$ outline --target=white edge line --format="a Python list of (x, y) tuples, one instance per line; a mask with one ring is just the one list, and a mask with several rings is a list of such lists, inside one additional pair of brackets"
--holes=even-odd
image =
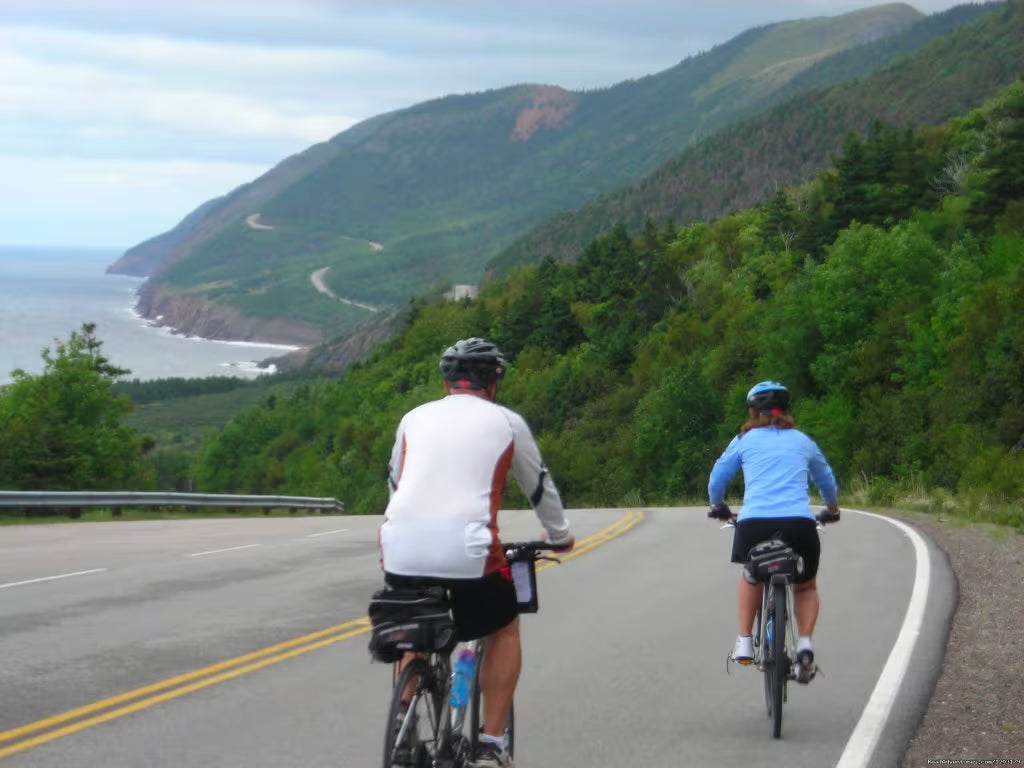
[(901, 629), (869, 699), (835, 768), (863, 768), (867, 766), (883, 730), (908, 667), (912, 653), (923, 622), (930, 581), (930, 559), (927, 546), (921, 535), (910, 526), (902, 522), (885, 516), (859, 510), (845, 510), (881, 519), (901, 529), (908, 537), (914, 546), (916, 562), (914, 584)]
[(308, 534), (305, 538), (311, 538), (325, 536), (348, 531), (349, 529), (346, 528), (342, 529), (338, 529)]
[(0, 589), (61, 579), (90, 574), (108, 571), (107, 567), (88, 570), (38, 578), (4, 584), (0, 584)]
[(259, 543), (239, 546), (212, 550), (194, 553), (190, 553), (188, 557), (199, 557), (214, 554), (247, 549), (261, 546)]

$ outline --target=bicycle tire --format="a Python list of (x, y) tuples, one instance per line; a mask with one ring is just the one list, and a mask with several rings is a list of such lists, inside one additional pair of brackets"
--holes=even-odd
[(781, 738), (782, 713), (786, 682), (788, 673), (785, 650), (786, 628), (786, 585), (782, 583), (774, 583), (771, 587), (773, 591), (773, 627), (772, 647), (773, 665), (770, 671), (773, 676), (772, 695), (773, 699), (772, 704), (773, 738)]
[(764, 605), (765, 618), (761, 620), (761, 613), (759, 609), (756, 625), (756, 631), (760, 637), (761, 647), (761, 668), (763, 675), (766, 714), (769, 719), (773, 717), (774, 683), (773, 648), (769, 640), (767, 630), (770, 616), (774, 622), (770, 588), (769, 584), (764, 586), (768, 597)]
[[(762, 609), (758, 607), (754, 621), (752, 635), (755, 662), (762, 671), (766, 671), (770, 662), (771, 651), (763, 637), (766, 625), (762, 625)], [(764, 683), (765, 702), (767, 717), (772, 717), (772, 694), (769, 677), (765, 672)]]
[[(475, 755), (479, 741), (479, 736), (483, 731), (485, 716), (480, 685), (480, 671), (482, 667), (483, 657), (482, 652), (478, 658), (474, 677), (473, 694), (470, 709), (470, 740), (471, 754)], [(505, 721), (505, 748), (510, 757), (514, 757), (514, 703), (510, 702), (509, 710)]]
[[(383, 754), (383, 768), (413, 768), (429, 768), (436, 754), (440, 740), (437, 730), (441, 722), (438, 701), (438, 693), (434, 688), (433, 674), (427, 661), (421, 658), (413, 658), (400, 672), (395, 683), (389, 708)], [(416, 688), (411, 699), (405, 719), (414, 716), (413, 731), (405, 734), (404, 747), (395, 742), (399, 732), (395, 726), (401, 714), (401, 703), (403, 691), (417, 678)]]

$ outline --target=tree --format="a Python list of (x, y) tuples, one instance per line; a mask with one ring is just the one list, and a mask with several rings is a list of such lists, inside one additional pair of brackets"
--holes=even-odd
[(102, 343), (95, 334), (96, 324), (86, 323), (66, 341), (55, 340), (55, 348), (43, 350), (44, 370), (41, 375), (31, 375), (19, 369), (12, 372), (13, 382), (0, 389), (0, 487), (22, 490), (115, 490), (143, 482), (139, 459), (143, 448), (134, 430), (121, 422), (133, 406), (126, 396), (115, 394), (112, 388), (115, 379), (131, 372), (112, 364), (102, 353)]
[(986, 176), (979, 199), (973, 207), (977, 216), (976, 225), (986, 217), (997, 217), (1003, 214), (1009, 204), (1024, 197), (1024, 106), (1024, 85), (1018, 84), (1007, 91), (999, 101), (990, 119), (989, 149), (982, 156), (980, 165)]

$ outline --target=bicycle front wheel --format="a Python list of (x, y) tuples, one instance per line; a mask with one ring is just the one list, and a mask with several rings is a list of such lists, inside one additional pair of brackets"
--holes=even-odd
[(780, 738), (781, 734), (783, 702), (788, 671), (785, 649), (786, 627), (786, 585), (781, 583), (772, 584), (774, 606), (772, 615), (774, 626), (771, 640), (772, 666), (765, 674), (772, 674), (772, 703), (771, 708), (772, 714), (773, 738)]
[[(482, 656), (476, 669), (470, 715), (470, 743), (472, 752), (475, 756), (480, 736), (483, 732), (486, 716), (480, 684), (480, 670), (482, 666)], [(504, 747), (509, 756), (514, 756), (514, 705), (510, 702), (509, 709), (505, 719), (504, 732)]]
[(429, 664), (423, 658), (415, 658), (404, 667), (396, 680), (389, 710), (384, 745), (383, 768), (430, 768), (437, 754), (440, 743), (439, 732), (441, 720), (440, 698)]

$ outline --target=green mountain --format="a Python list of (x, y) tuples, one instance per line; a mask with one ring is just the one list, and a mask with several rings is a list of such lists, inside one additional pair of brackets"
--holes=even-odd
[[(894, 50), (932, 38), (940, 30), (911, 6), (899, 2), (840, 16), (782, 23), (752, 30), (664, 72), (602, 90), (573, 93), (554, 86), (523, 85), (482, 93), (447, 97), (370, 119), (288, 160), (255, 181), (203, 206), (172, 230), (128, 251), (110, 271), (150, 275), (139, 309), (189, 332), (225, 335), (244, 327), (249, 337), (258, 332), (301, 341), (347, 333), (375, 315), (439, 284), (480, 282), (486, 263), (523, 234), (559, 211), (571, 210), (646, 176), (697, 141), (804, 88), (843, 80), (885, 62), (877, 53), (846, 73), (834, 60), (834, 55), (883, 40), (903, 40)], [(981, 9), (971, 9), (943, 23), (960, 23)], [(310, 285), (313, 272), (321, 273), (322, 291)]]
[[(961, 7), (923, 21), (907, 32), (904, 46), (897, 37), (841, 53), (792, 81), (780, 94), (802, 93), (751, 118), (719, 130), (666, 163), (644, 179), (581, 208), (554, 217), (517, 240), (487, 265), (490, 272), (502, 274), (516, 265), (549, 258), (573, 260), (587, 242), (621, 222), (638, 233), (646, 221), (683, 223), (710, 219), (760, 202), (780, 188), (808, 180), (819, 170), (831, 164), (849, 132), (864, 133), (875, 120), (905, 126), (935, 125), (978, 105), (1024, 72), (1024, 9), (1018, 1), (1007, 4)], [(832, 88), (821, 88), (837, 71), (861, 75)], [(870, 73), (871, 62), (884, 58), (891, 63)], [(907, 55), (897, 55), (924, 40), (931, 41)]]
[[(564, 498), (572, 507), (661, 505), (706, 498), (708, 471), (745, 418), (744, 394), (754, 380), (780, 379), (793, 391), (795, 423), (818, 441), (835, 469), (845, 505), (858, 487), (867, 503), (885, 507), (911, 495), (937, 512), (949, 509), (956, 493), (965, 513), (1024, 529), (1024, 109), (1024, 80), (1002, 90), (981, 108), (919, 131), (876, 125), (868, 135), (848, 137), (836, 162), (803, 186), (782, 190), (761, 205), (683, 227), (650, 228), (634, 237), (622, 226), (589, 242), (571, 264), (545, 260), (488, 283), (475, 300), (418, 306), (401, 331), (338, 379), (306, 382), (292, 393), (245, 409), (204, 443), (194, 469), (195, 483), (205, 492), (325, 495), (343, 499), (351, 511), (380, 514), (388, 496), (381, 473), (402, 413), (442, 394), (436, 360), (453, 339), (480, 334), (496, 340), (511, 361), (498, 398), (528, 419)], [(527, 501), (513, 496), (506, 504), (513, 509)]]

